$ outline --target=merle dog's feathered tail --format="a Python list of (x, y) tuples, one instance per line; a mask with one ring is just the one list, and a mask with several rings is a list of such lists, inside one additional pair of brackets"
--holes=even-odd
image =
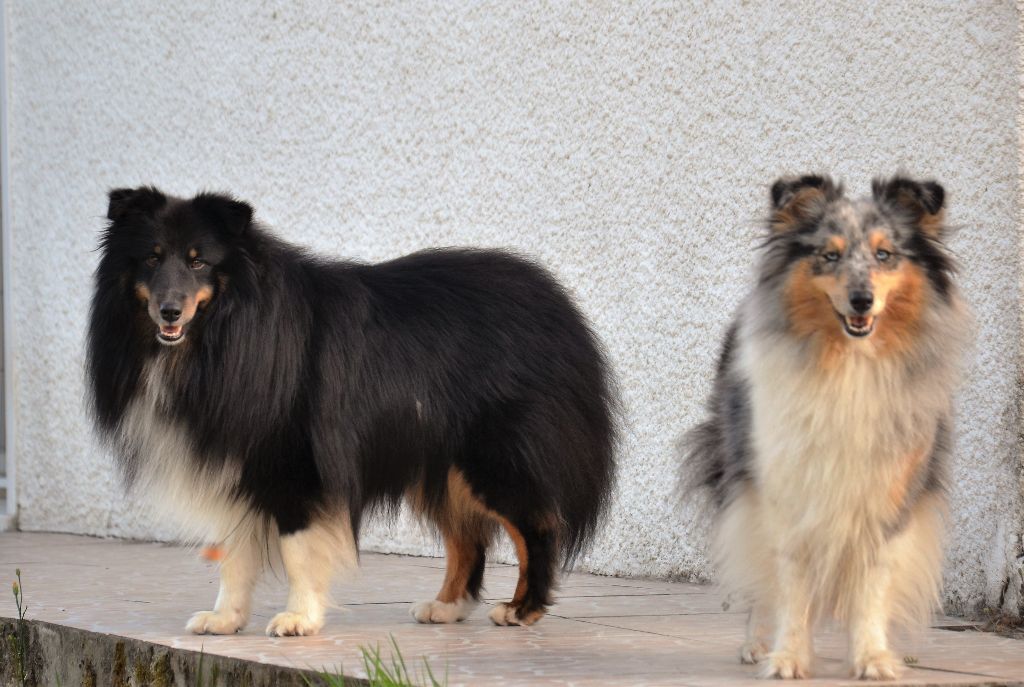
[(678, 477), (679, 496), (686, 501), (697, 497), (701, 492), (710, 493), (715, 506), (719, 508), (726, 504), (737, 487), (749, 478), (749, 451), (747, 446), (749, 425), (749, 403), (746, 384), (734, 370), (734, 352), (736, 344), (736, 328), (735, 323), (728, 332), (719, 358), (713, 390), (707, 404), (708, 418), (684, 434), (676, 446), (681, 459)]
[(714, 419), (709, 419), (687, 431), (678, 441), (676, 446), (680, 461), (678, 473), (678, 490), (680, 498), (687, 501), (697, 496), (700, 492), (709, 491), (713, 494), (716, 502), (720, 502), (724, 495), (718, 493), (724, 471), (723, 440), (721, 428)]

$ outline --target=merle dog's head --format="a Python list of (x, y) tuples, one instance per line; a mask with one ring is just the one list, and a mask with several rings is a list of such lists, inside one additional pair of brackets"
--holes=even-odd
[(823, 336), (834, 341), (879, 339), (890, 344), (909, 344), (922, 313), (932, 300), (948, 298), (952, 263), (943, 246), (945, 190), (938, 183), (901, 177), (874, 180), (870, 198), (846, 199), (842, 187), (823, 175), (782, 178), (772, 185), (768, 246), (761, 269), (761, 284), (779, 289), (786, 329), (800, 336)]
[(110, 224), (101, 244), (106, 257), (117, 261), (118, 271), (129, 280), (130, 288), (147, 312), (158, 341), (166, 345), (176, 345), (184, 341), (193, 323), (226, 286), (228, 277), (222, 268), (234, 245), (251, 225), (253, 211), (250, 205), (225, 195), (202, 193), (188, 200), (165, 195), (151, 186), (132, 189), (114, 189), (109, 194), (108, 217)]

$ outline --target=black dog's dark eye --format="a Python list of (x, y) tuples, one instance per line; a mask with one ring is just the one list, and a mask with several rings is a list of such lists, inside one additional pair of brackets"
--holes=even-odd
[(208, 264), (204, 260), (197, 258), (191, 259), (190, 265), (191, 269), (195, 270), (199, 270), (204, 268)]
[(146, 258), (145, 262), (148, 266), (152, 267), (156, 267), (159, 263), (160, 257), (156, 254), (152, 254)]
[(876, 252), (876, 258), (881, 262), (885, 262), (891, 257), (891, 253), (889, 251), (882, 249), (878, 249)]
[(838, 251), (828, 251), (823, 254), (823, 258), (828, 262), (835, 262), (840, 259), (840, 255)]

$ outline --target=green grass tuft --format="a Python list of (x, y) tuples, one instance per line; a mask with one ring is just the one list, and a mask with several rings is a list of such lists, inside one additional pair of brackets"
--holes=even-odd
[[(437, 679), (425, 657), (423, 659), (423, 668), (414, 676), (410, 671), (393, 635), (389, 637), (392, 648), (391, 657), (385, 661), (379, 645), (372, 648), (362, 647), (360, 649), (368, 682), (373, 687), (446, 687), (448, 680), (447, 671), (442, 681)], [(317, 674), (318, 682), (314, 683), (309, 678), (302, 676), (308, 687), (317, 687), (318, 684), (327, 687), (346, 687), (345, 676), (337, 673), (331, 673), (324, 670)]]
[(11, 584), (18, 614), (16, 646), (16, 652), (20, 682), (23, 687), (27, 684), (26, 668), (28, 655), (28, 628), (25, 621), (28, 608), (24, 604), (24, 592), (20, 568), (16, 568), (16, 581)]
[(204, 687), (203, 665), (204, 667), (204, 647), (201, 645), (198, 661), (197, 672), (197, 676), (196, 687)]

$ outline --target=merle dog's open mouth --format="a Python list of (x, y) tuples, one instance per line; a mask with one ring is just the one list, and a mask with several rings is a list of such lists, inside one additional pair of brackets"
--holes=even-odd
[(172, 345), (180, 343), (184, 336), (184, 328), (180, 325), (160, 325), (157, 337), (160, 342), (165, 344)]
[(836, 312), (837, 316), (842, 323), (845, 331), (849, 336), (856, 338), (862, 338), (870, 335), (873, 331), (877, 317), (870, 315), (846, 315)]

